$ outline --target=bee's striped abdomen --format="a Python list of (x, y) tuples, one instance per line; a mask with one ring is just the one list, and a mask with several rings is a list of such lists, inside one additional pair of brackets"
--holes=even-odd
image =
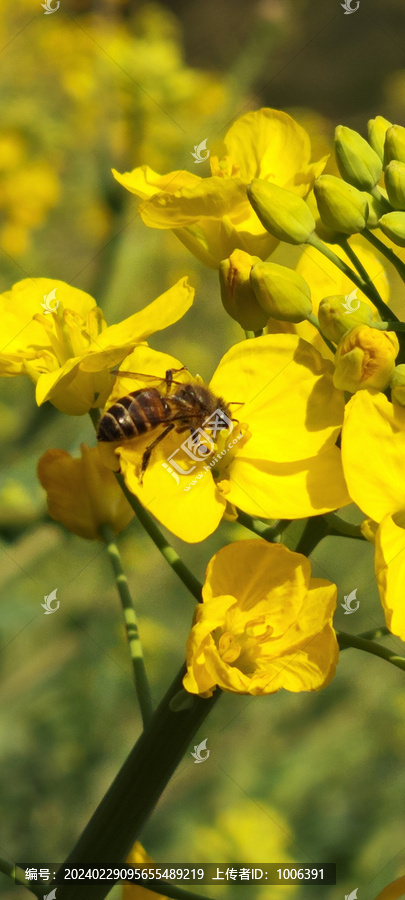
[(147, 390), (139, 390), (131, 393), (117, 401), (101, 418), (97, 435), (98, 441), (115, 441), (124, 438), (132, 438), (141, 435), (167, 420), (170, 416), (171, 410), (170, 406), (166, 399), (162, 397), (158, 390), (152, 388)]

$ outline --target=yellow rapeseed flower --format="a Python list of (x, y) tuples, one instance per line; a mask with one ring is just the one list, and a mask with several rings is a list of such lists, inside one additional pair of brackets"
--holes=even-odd
[(129, 523), (135, 514), (123, 494), (112, 471), (104, 466), (101, 460), (98, 447), (92, 448), (81, 444), (81, 458), (73, 458), (67, 451), (60, 449), (49, 449), (40, 459), (38, 465), (38, 477), (47, 493), (48, 509), (49, 515), (75, 534), (88, 539), (100, 539), (100, 526), (107, 524), (111, 526), (116, 534), (123, 530)]
[[(190, 542), (201, 541), (214, 531), (225, 513), (235, 506), (254, 516), (300, 518), (333, 510), (350, 502), (343, 477), (339, 449), (334, 445), (343, 420), (344, 396), (332, 386), (333, 366), (310, 345), (293, 335), (268, 335), (234, 345), (223, 357), (209, 385), (219, 408), (231, 405), (231, 416), (237, 420), (224, 436), (223, 430), (215, 438), (215, 451), (207, 455), (194, 443), (187, 430), (180, 435), (173, 431), (154, 448), (141, 485), (139, 480), (142, 455), (156, 433), (150, 431), (133, 439), (101, 445), (106, 463), (118, 467), (116, 456), (128, 487), (160, 522), (181, 538)], [(181, 361), (141, 345), (122, 364), (122, 370), (150, 375), (163, 380), (167, 369), (181, 370)], [(106, 405), (107, 409), (131, 391), (160, 384), (137, 375), (136, 382), (119, 375)], [(197, 381), (188, 373), (180, 372), (174, 378), (184, 382)]]
[(353, 328), (342, 337), (338, 345), (335, 357), (335, 364), (334, 383), (337, 388), (353, 393), (358, 390), (367, 389), (381, 391), (386, 388), (395, 368), (395, 360), (399, 351), (399, 342), (395, 332), (381, 331), (363, 324)]
[(328, 157), (311, 164), (311, 149), (308, 133), (284, 112), (268, 108), (246, 113), (236, 121), (227, 132), (219, 155), (210, 155), (211, 177), (203, 178), (196, 174), (185, 171), (174, 171), (161, 176), (145, 164), (123, 175), (113, 170), (114, 177), (128, 190), (142, 199), (139, 210), (142, 219), (146, 225), (154, 228), (171, 229), (189, 250), (206, 265), (215, 268), (237, 248), (264, 259), (276, 248), (278, 241), (266, 232), (247, 199), (246, 188), (254, 178), (260, 178), (285, 188), (304, 198), (311, 189), (315, 179), (323, 170)]
[(373, 395), (367, 391), (360, 391), (352, 397), (346, 408), (342, 439), (342, 455), (345, 474), (349, 490), (353, 500), (368, 517), (378, 524), (375, 536), (375, 573), (387, 625), (391, 632), (405, 640), (405, 604), (403, 598), (403, 588), (405, 577), (405, 408), (391, 404), (382, 393)]
[(187, 646), (187, 672), (182, 682), (187, 691), (209, 698), (217, 685), (223, 690), (239, 693), (257, 695), (271, 694), (283, 688), (293, 692), (319, 690), (327, 685), (334, 675), (338, 657), (338, 646), (332, 623), (337, 594), (337, 587), (325, 579), (311, 578), (311, 565), (307, 558), (291, 551), (281, 544), (270, 544), (261, 539), (235, 542), (223, 548), (213, 556), (208, 566), (203, 591), (203, 602), (197, 606)]
[(104, 403), (111, 388), (111, 378), (109, 370), (122, 361), (138, 342), (143, 342), (149, 335), (174, 323), (187, 311), (193, 301), (194, 291), (185, 277), (146, 307), (119, 323), (108, 327), (101, 309), (90, 295), (61, 281), (47, 278), (39, 278), (20, 281), (12, 289), (0, 295), (0, 315), (2, 323), (2, 349), (0, 353), (0, 376), (28, 375), (36, 385), (36, 399), (39, 406), (48, 399), (62, 412), (73, 415), (80, 415)]

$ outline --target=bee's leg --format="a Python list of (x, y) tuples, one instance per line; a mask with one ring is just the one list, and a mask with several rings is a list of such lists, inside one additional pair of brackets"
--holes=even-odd
[(148, 465), (150, 460), (151, 454), (153, 450), (161, 440), (165, 438), (176, 425), (172, 423), (165, 428), (163, 432), (156, 437), (146, 448), (143, 454), (142, 459), (141, 471), (139, 479), (139, 483), (142, 484), (143, 482), (143, 477)]
[(178, 369), (172, 369), (166, 370), (165, 377), (166, 388), (168, 392), (169, 391), (172, 385), (173, 381), (173, 375), (183, 371), (187, 371), (187, 368), (188, 367), (184, 366)]

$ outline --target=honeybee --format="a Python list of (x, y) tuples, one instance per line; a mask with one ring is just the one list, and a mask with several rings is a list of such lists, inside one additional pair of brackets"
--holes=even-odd
[[(173, 379), (173, 375), (186, 369), (170, 369), (166, 371), (164, 382), (165, 386), (164, 392), (154, 387), (138, 389), (119, 399), (103, 415), (100, 420), (97, 433), (97, 440), (101, 442), (110, 442), (131, 440), (161, 426), (166, 426), (148, 445), (143, 453), (139, 480), (141, 484), (152, 453), (156, 446), (173, 431), (179, 434), (189, 431), (196, 447), (201, 446), (201, 434), (202, 426), (213, 428), (215, 432), (232, 427), (231, 422), (237, 421), (231, 417), (230, 405), (221, 398), (215, 396), (205, 384), (197, 382), (182, 383)], [(216, 415), (214, 424), (210, 425), (206, 420)], [(122, 371), (116, 374), (127, 376), (136, 374)]]

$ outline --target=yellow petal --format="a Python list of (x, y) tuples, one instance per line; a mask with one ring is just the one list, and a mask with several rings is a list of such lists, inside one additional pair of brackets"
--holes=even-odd
[(40, 459), (38, 466), (38, 476), (47, 493), (49, 515), (75, 534), (88, 539), (100, 538), (99, 529), (102, 524), (110, 524), (116, 534), (125, 528), (135, 515), (123, 494), (112, 472), (103, 465), (97, 448), (89, 448), (81, 444), (81, 458), (74, 458), (66, 451), (57, 449), (47, 451)]
[(317, 350), (294, 335), (279, 334), (269, 335), (234, 345), (222, 359), (210, 383), (211, 388), (216, 395), (225, 397), (228, 401), (243, 402), (245, 406), (235, 409), (235, 418), (247, 422), (252, 437), (243, 447), (243, 459), (260, 460), (284, 463), (305, 459), (318, 453), (320, 449), (334, 444), (343, 420), (344, 406), (344, 394), (334, 388), (332, 380), (333, 368), (329, 362), (323, 359)]
[(198, 184), (201, 179), (199, 175), (182, 170), (173, 171), (165, 175), (160, 175), (152, 170), (149, 166), (144, 165), (134, 169), (133, 171), (120, 174), (114, 168), (112, 171), (114, 178), (128, 190), (143, 199), (151, 197), (156, 193), (162, 191), (173, 192), (181, 190), (184, 187), (192, 187)]
[(189, 285), (187, 276), (182, 278), (173, 286), (148, 305), (121, 322), (105, 329), (90, 347), (87, 355), (80, 366), (83, 371), (98, 371), (106, 366), (112, 367), (126, 356), (131, 345), (143, 341), (152, 334), (165, 328), (178, 321), (191, 306), (194, 298), (195, 290)]
[(226, 134), (224, 141), (228, 152), (233, 161), (239, 165), (241, 178), (249, 183), (254, 178), (264, 178), (283, 187), (294, 175), (309, 163), (311, 154), (310, 141), (307, 132), (287, 114), (281, 111), (269, 108), (263, 108), (256, 111), (251, 111), (236, 120)]
[(391, 516), (387, 515), (381, 522), (377, 531), (375, 543), (375, 573), (387, 626), (393, 634), (397, 635), (405, 642), (405, 605), (403, 597), (404, 593), (405, 567), (405, 530), (397, 524)]
[(382, 393), (372, 396), (367, 390), (356, 393), (346, 407), (342, 439), (342, 457), (345, 475), (349, 491), (352, 498), (367, 516), (379, 522), (386, 515), (391, 515), (405, 507), (405, 408), (392, 405)]
[(166, 191), (155, 194), (140, 205), (139, 210), (143, 222), (151, 227), (160, 228), (180, 228), (197, 221), (201, 218), (206, 217), (216, 219), (228, 214), (237, 214), (244, 209), (248, 212), (248, 202), (245, 189), (239, 179), (214, 177), (201, 179), (197, 185), (183, 188), (174, 193), (170, 193)]
[(322, 514), (347, 505), (351, 500), (345, 484), (339, 451), (335, 446), (318, 455), (300, 462), (281, 463), (243, 458), (242, 452), (235, 457), (229, 470), (230, 488), (227, 500), (251, 515), (269, 518), (289, 518), (293, 519)]

